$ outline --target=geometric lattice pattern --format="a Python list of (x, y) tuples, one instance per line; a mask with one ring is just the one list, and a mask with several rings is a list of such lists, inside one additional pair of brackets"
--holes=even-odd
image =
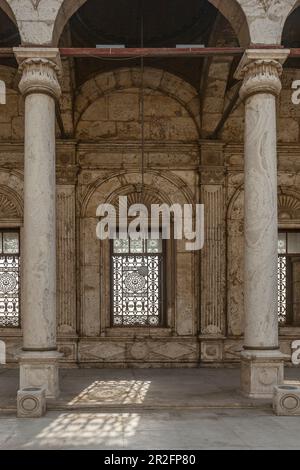
[(278, 316), (279, 324), (282, 325), (292, 324), (299, 315), (299, 285), (298, 281), (300, 273), (299, 267), (300, 251), (300, 232), (291, 230), (289, 231), (280, 231), (278, 239)]
[(287, 260), (286, 256), (279, 255), (278, 260), (278, 319), (280, 324), (285, 324), (287, 316)]
[(0, 328), (14, 328), (20, 326), (20, 266), (19, 243), (19, 236), (18, 232), (2, 231), (0, 233)]
[(162, 244), (160, 240), (143, 240), (133, 241), (129, 240), (115, 240), (113, 244), (112, 267), (112, 304), (113, 326), (140, 326), (159, 327), (161, 323), (162, 305), (162, 271), (163, 261)]

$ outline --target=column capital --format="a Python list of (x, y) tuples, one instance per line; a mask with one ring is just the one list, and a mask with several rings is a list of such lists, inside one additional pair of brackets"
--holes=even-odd
[(60, 81), (62, 74), (62, 69), (59, 50), (55, 48), (25, 48), (20, 47), (14, 48), (14, 52), (19, 65), (19, 71), (22, 75), (19, 85), (19, 89), (24, 96), (34, 93), (42, 93), (47, 94), (57, 99), (61, 97), (61, 90)]
[(235, 78), (244, 81), (240, 91), (240, 97), (244, 100), (249, 96), (259, 93), (268, 93), (277, 96), (280, 94), (282, 86), (280, 79), (283, 69), (282, 65), (288, 57), (290, 52), (288, 49), (250, 49), (245, 51), (244, 55), (235, 74)]

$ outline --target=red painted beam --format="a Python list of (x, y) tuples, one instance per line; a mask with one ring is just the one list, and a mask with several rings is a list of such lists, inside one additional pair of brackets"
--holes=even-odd
[(199, 57), (222, 56), (239, 56), (243, 54), (245, 49), (244, 48), (232, 47), (216, 48), (211, 48), (136, 48), (106, 48), (108, 49), (100, 48), (61, 48), (60, 51), (62, 57), (67, 57), (82, 58), (86, 57), (113, 58), (130, 58), (151, 57), (155, 58), (160, 57), (164, 58), (189, 57)]
[(300, 48), (294, 48), (290, 50), (290, 56), (288, 57), (293, 58), (299, 58), (300, 56)]
[[(164, 58), (189, 57), (191, 58), (198, 57), (233, 56), (241, 56), (246, 49), (238, 47), (205, 47), (203, 48), (184, 48), (180, 49), (174, 48), (111, 48), (104, 49), (100, 48), (60, 48), (61, 57), (66, 57), (83, 58), (87, 57), (112, 58), (122, 58), (159, 57)], [(0, 58), (14, 58), (14, 53), (12, 48), (0, 48)], [(300, 58), (300, 48), (292, 48), (290, 54), (290, 58)], [(277, 46), (251, 45), (250, 48), (260, 48), (265, 49), (269, 48), (273, 49), (283, 47), (281, 46)]]

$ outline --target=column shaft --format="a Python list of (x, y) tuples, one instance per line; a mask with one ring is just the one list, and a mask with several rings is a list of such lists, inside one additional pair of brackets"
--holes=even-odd
[(245, 299), (245, 344), (241, 359), (241, 386), (243, 394), (255, 398), (272, 398), (274, 386), (284, 382), (284, 356), (279, 350), (277, 301), (277, 256), (278, 225), (277, 202), (277, 140), (276, 117), (276, 99), (281, 90), (280, 76), (282, 72), (282, 64), (288, 55), (288, 51), (247, 50), (240, 65), (237, 76), (244, 79), (240, 94), (245, 103), (245, 241), (244, 247), (245, 257), (244, 295)]
[(23, 314), (24, 350), (56, 350), (56, 245), (55, 182), (55, 105), (54, 100), (51, 96), (44, 94), (31, 94), (26, 97), (25, 104), (25, 164), (24, 187), (24, 236), (22, 249), (23, 253)]
[(245, 303), (245, 349), (267, 350), (272, 349), (278, 349), (277, 279), (277, 260), (278, 226), (277, 203), (277, 172), (276, 129), (276, 99), (274, 95), (261, 93), (248, 97), (246, 101), (245, 118), (246, 131), (245, 136), (245, 279), (244, 283)]

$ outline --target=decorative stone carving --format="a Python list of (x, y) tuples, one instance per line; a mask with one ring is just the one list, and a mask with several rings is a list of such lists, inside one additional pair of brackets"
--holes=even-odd
[(258, 60), (245, 65), (241, 72), (244, 77), (244, 81), (240, 91), (240, 95), (243, 100), (250, 95), (258, 93), (270, 93), (276, 96), (280, 94), (282, 86), (281, 83), (280, 78), (283, 69), (281, 64), (274, 60)]
[(201, 341), (201, 360), (204, 362), (221, 362), (223, 357), (223, 346), (222, 341)]
[(17, 412), (19, 418), (39, 418), (43, 416), (46, 412), (46, 394), (45, 389), (41, 388), (25, 388), (18, 391), (17, 400), (17, 406), (18, 414)]
[(0, 219), (10, 219), (17, 218), (20, 216), (17, 208), (11, 199), (10, 199), (4, 194), (0, 194)]
[(241, 369), (241, 385), (243, 394), (251, 398), (272, 398), (273, 394), (273, 390), (276, 385), (283, 384), (284, 378), (284, 365), (283, 361), (284, 357), (279, 351), (257, 351), (253, 352), (249, 351), (244, 351), (242, 354)]
[(283, 220), (287, 220), (300, 219), (300, 194), (299, 196), (289, 193), (284, 192), (283, 193), (284, 189), (280, 188), (282, 192), (278, 196), (278, 211), (279, 219)]
[(61, 89), (58, 78), (61, 73), (60, 68), (55, 63), (50, 60), (42, 58), (31, 58), (23, 61), (19, 68), (20, 73), (22, 73), (22, 77), (19, 86), (21, 93), (25, 96), (31, 93), (43, 93), (48, 94), (58, 99), (61, 94)]
[(116, 208), (117, 218), (119, 215), (119, 209), (120, 211), (119, 202), (119, 196), (127, 196), (127, 209), (132, 205), (141, 204), (145, 205), (148, 211), (149, 217), (151, 213), (151, 208), (152, 204), (159, 205), (163, 203), (161, 199), (157, 194), (157, 192), (152, 190), (152, 188), (147, 187), (142, 191), (141, 185), (136, 185), (132, 188), (134, 191), (130, 191), (129, 193), (119, 194), (115, 197), (109, 202)]
[(219, 336), (224, 333), (225, 319), (225, 250), (226, 243), (225, 238), (225, 208), (224, 187), (219, 184), (206, 184), (201, 186), (201, 201), (205, 209), (205, 242), (204, 247), (201, 253), (201, 335)]
[(224, 182), (225, 172), (224, 174), (224, 169), (223, 167), (221, 168), (216, 168), (210, 169), (206, 168), (202, 170), (201, 171), (200, 175), (202, 184), (219, 184)]
[(41, 1), (42, 0), (31, 0), (31, 4), (32, 3), (35, 10), (37, 10), (39, 5)]
[(300, 416), (300, 387), (293, 386), (289, 385), (284, 385), (275, 387), (274, 392), (273, 404), (274, 412), (279, 416)]
[(76, 259), (75, 252), (76, 248), (75, 231), (75, 188), (72, 186), (59, 186), (57, 193), (57, 307), (58, 333), (64, 335), (73, 334), (76, 330)]

